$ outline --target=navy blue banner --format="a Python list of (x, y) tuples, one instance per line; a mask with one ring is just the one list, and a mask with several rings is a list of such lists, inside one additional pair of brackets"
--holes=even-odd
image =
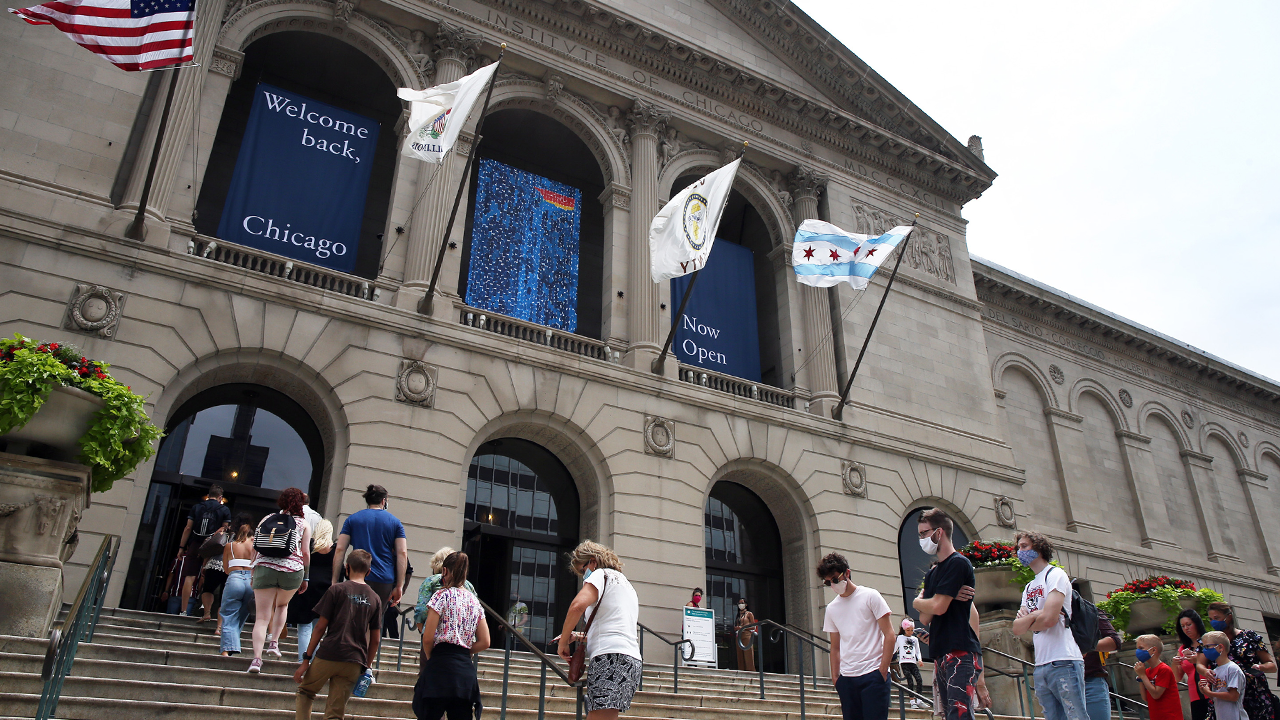
[(218, 230), (218, 238), (344, 272), (353, 271), (379, 127), (375, 120), (265, 84), (258, 85)]
[(570, 332), (576, 331), (581, 190), (490, 159), (481, 158), (477, 179), (465, 303), (472, 306)]
[[(753, 253), (747, 248), (719, 239), (714, 245), (705, 267), (700, 271), (683, 317), (676, 319), (679, 323), (674, 342), (674, 352), (681, 363), (693, 365), (755, 382), (760, 382), (761, 373), (756, 304)], [(691, 276), (687, 275), (672, 279), (671, 296), (673, 307), (678, 308)]]

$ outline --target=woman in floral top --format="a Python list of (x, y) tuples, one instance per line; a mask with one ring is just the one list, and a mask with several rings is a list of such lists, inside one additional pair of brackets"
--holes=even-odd
[(428, 612), (423, 630), (422, 653), (419, 676), (414, 688), (413, 709), (418, 720), (438, 720), (447, 713), (449, 720), (469, 720), (473, 712), (479, 717), (481, 706), (479, 686), (475, 668), (470, 661), (471, 656), (488, 648), (490, 644), (489, 630), (478, 598), (463, 587), (469, 566), (468, 556), (454, 551), (442, 563), (442, 588), (433, 595), (427, 604)]
[(1229, 657), (1245, 674), (1244, 709), (1250, 720), (1277, 720), (1277, 700), (1269, 688), (1266, 673), (1275, 672), (1277, 666), (1261, 635), (1253, 630), (1237, 630), (1232, 606), (1223, 602), (1210, 603), (1208, 614), (1213, 628), (1226, 633), (1231, 640)]

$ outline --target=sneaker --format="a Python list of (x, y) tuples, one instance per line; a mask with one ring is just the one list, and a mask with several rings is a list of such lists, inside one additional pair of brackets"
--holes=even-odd
[(266, 652), (274, 654), (277, 658), (282, 657), (282, 653), (279, 649), (279, 645), (278, 641), (270, 641), (265, 650)]
[(261, 659), (255, 658), (251, 663), (247, 671), (249, 673), (260, 673), (262, 668), (263, 662)]

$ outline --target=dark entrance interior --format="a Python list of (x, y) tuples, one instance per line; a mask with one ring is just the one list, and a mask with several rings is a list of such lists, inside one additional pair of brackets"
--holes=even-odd
[(578, 543), (579, 503), (576, 487), (567, 469), (554, 455), (539, 445), (522, 439), (504, 438), (489, 441), (479, 447), (469, 466), (466, 502), (464, 512), (464, 550), (470, 558), (470, 578), (482, 600), (506, 616), (534, 643), (542, 647), (557, 635), (569, 604), (578, 588), (576, 578), (568, 569), (563, 555)]
[(399, 136), (393, 131), (402, 111), (402, 103), (396, 96), (396, 86), (376, 62), (351, 45), (324, 35), (298, 31), (275, 33), (253, 42), (246, 50), (242, 73), (229, 90), (198, 199), (195, 226), (201, 234), (216, 236), (258, 83), (265, 82), (374, 119), (381, 125), (370, 178), (354, 273), (370, 279), (378, 274)]
[[(935, 561), (935, 557), (924, 552), (919, 545), (918, 526), (921, 515), (930, 508), (922, 507), (910, 513), (900, 527), (899, 538), (899, 553), (904, 602), (909, 614), (914, 621), (919, 625), (919, 612), (912, 607), (912, 602), (919, 593), (925, 574)], [(954, 522), (952, 540), (957, 549), (964, 547), (970, 542), (967, 534), (958, 522)], [(928, 643), (921, 643), (923, 659), (930, 659)]]
[[(719, 668), (730, 669), (738, 668), (734, 632), (738, 598), (745, 597), (749, 608), (758, 620), (770, 619), (783, 625), (787, 622), (783, 597), (781, 540), (776, 522), (767, 506), (754, 492), (735, 482), (722, 481), (713, 486), (704, 515), (704, 529), (709, 607), (715, 611)], [(786, 657), (783, 644), (765, 641), (765, 672), (786, 672)]]
[[(575, 334), (600, 339), (602, 322), (604, 255), (604, 231), (603, 208), (598, 198), (604, 189), (604, 179), (597, 160), (585, 143), (567, 127), (544, 114), (529, 110), (510, 109), (494, 112), (486, 117), (477, 158), (486, 158), (575, 187), (581, 191), (577, 314), (578, 320)], [(475, 162), (470, 180), (473, 189), (467, 201), (465, 235), (459, 282), (459, 295), (466, 298), (469, 270), (470, 244), (475, 205), (475, 185), (480, 165)]]
[[(749, 201), (736, 190), (732, 190), (721, 219), (716, 237), (717, 241), (726, 241), (748, 248), (753, 254), (758, 333), (760, 348), (761, 383), (780, 388), (784, 387), (781, 371), (781, 340), (778, 330), (778, 293), (774, 269), (770, 260), (771, 242), (765, 220)], [(673, 196), (701, 178), (702, 174), (681, 176), (673, 184), (669, 194)], [(672, 302), (678, 306), (679, 298), (673, 298)]]
[(313, 496), (317, 495), (324, 454), (323, 442), (313, 420), (299, 404), (280, 392), (264, 386), (231, 383), (206, 390), (187, 401), (173, 414), (159, 448), (132, 555), (121, 607), (145, 610), (164, 610), (158, 596), (163, 591), (189, 512), (214, 483), (221, 485), (233, 519), (244, 513), (255, 523), (276, 508), (276, 497), (287, 487), (299, 487)]

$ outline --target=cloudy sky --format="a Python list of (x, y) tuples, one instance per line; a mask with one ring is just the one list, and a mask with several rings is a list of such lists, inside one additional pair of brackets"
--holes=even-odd
[(987, 163), (999, 174), (991, 190), (965, 207), (970, 252), (1271, 378), (1280, 377), (1280, 2), (1108, 1), (1052, 4), (1002, 1), (897, 0), (885, 3), (838, 0), (796, 0), (803, 9), (962, 142), (972, 134), (982, 135)]

